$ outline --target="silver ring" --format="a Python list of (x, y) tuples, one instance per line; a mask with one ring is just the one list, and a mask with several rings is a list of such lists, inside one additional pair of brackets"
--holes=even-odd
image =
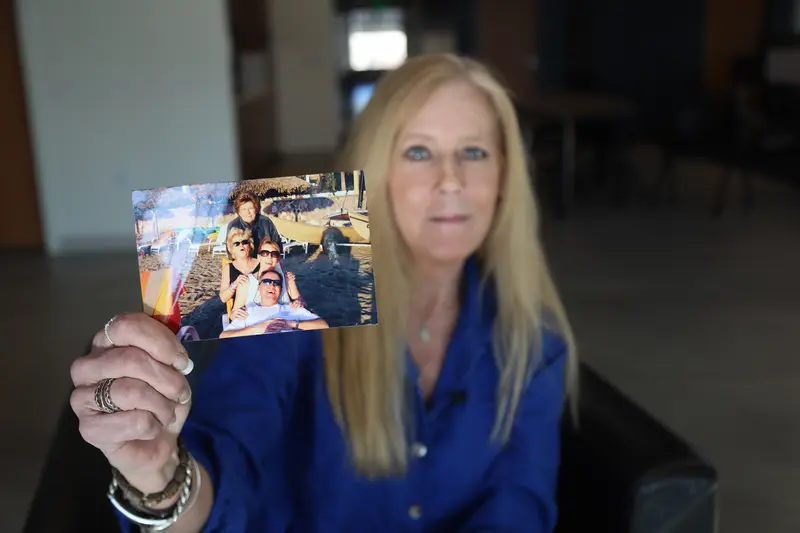
[(111, 398), (110, 391), (111, 386), (116, 378), (104, 378), (95, 385), (94, 394), (95, 403), (98, 410), (105, 413), (112, 414), (121, 411), (119, 407), (115, 405)]
[(113, 347), (117, 345), (110, 339), (109, 332), (110, 327), (117, 318), (117, 316), (114, 316), (105, 324), (104, 329), (104, 336), (106, 341), (109, 345)]

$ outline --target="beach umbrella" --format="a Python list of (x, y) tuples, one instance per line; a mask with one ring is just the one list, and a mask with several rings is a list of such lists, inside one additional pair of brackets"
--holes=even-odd
[(279, 197), (298, 194), (307, 194), (312, 190), (312, 186), (304, 179), (296, 176), (288, 176), (290, 177), (271, 178), (241, 181), (231, 192), (229, 197), (232, 201), (240, 194), (244, 192), (249, 192), (259, 199)]
[(180, 328), (181, 316), (179, 301), (180, 297), (186, 291), (182, 277), (175, 275), (172, 268), (166, 268), (158, 271), (140, 273), (140, 280), (143, 304), (145, 313), (165, 324), (176, 334)]

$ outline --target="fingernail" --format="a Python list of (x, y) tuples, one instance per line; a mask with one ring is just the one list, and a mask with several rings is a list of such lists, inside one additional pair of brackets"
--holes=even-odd
[(184, 375), (188, 375), (190, 373), (194, 366), (186, 351), (179, 351), (173, 365), (173, 367)]
[(182, 370), (179, 371), (185, 376), (191, 373), (194, 367), (194, 363), (191, 359), (187, 358), (187, 363), (186, 367)]
[(186, 388), (181, 394), (179, 398), (179, 403), (182, 405), (186, 405), (191, 400), (192, 394), (191, 388)]

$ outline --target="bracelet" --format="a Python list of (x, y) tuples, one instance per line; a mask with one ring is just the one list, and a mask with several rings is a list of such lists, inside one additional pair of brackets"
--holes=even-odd
[(179, 464), (172, 479), (163, 490), (157, 493), (149, 494), (145, 494), (129, 484), (127, 480), (120, 472), (112, 468), (112, 477), (117, 483), (128, 501), (129, 501), (136, 507), (143, 509), (148, 510), (159, 505), (165, 501), (173, 499), (182, 489), (186, 482), (186, 478), (190, 476), (192, 472), (190, 466), (190, 456), (182, 441), (179, 436), (178, 443), (178, 454)]
[[(201, 476), (198, 463), (190, 456), (183, 446), (179, 444), (179, 454), (182, 460), (176, 472), (175, 477), (164, 491), (151, 495), (144, 496), (141, 492), (130, 486), (125, 478), (116, 469), (112, 469), (112, 479), (108, 491), (108, 498), (114, 506), (121, 514), (147, 531), (163, 531), (171, 526), (193, 505), (197, 498), (200, 490)], [(147, 503), (158, 502), (166, 500), (178, 493), (180, 494), (176, 503), (169, 508), (162, 510), (151, 510), (147, 508)], [(177, 486), (177, 490), (172, 491), (173, 482), (180, 477), (181, 481)], [(165, 497), (171, 491), (172, 496)]]

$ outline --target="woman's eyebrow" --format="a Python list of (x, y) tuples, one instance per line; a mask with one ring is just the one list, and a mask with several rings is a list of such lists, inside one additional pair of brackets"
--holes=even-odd
[[(436, 141), (436, 137), (429, 134), (413, 132), (405, 133), (401, 138), (401, 140), (420, 139), (424, 139), (434, 141)], [(490, 136), (486, 134), (478, 133), (473, 133), (459, 137), (459, 141), (475, 141), (486, 142)]]
[(433, 140), (435, 138), (429, 134), (413, 132), (409, 132), (401, 136), (404, 139), (411, 139), (416, 138), (429, 140)]

